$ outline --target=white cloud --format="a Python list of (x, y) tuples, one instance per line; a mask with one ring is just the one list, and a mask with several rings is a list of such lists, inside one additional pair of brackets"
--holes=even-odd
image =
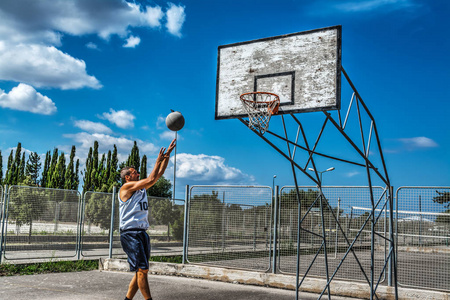
[(0, 89), (0, 107), (13, 109), (14, 110), (26, 111), (38, 114), (49, 115), (56, 113), (57, 109), (55, 103), (49, 98), (36, 91), (34, 88), (26, 84), (21, 83), (16, 87), (15, 87), (8, 93)]
[(115, 124), (117, 127), (125, 129), (134, 127), (134, 122), (135, 116), (128, 111), (124, 110), (116, 111), (115, 110), (111, 108), (110, 113), (106, 113), (106, 112), (102, 114), (102, 117), (106, 119), (113, 124)]
[(374, 12), (381, 13), (388, 13), (400, 10), (406, 10), (410, 11), (413, 9), (419, 9), (422, 5), (413, 0), (346, 0), (342, 1), (328, 0), (317, 0), (315, 1), (311, 1), (305, 4), (305, 8), (309, 6), (309, 13), (315, 15), (326, 15), (338, 13), (358, 14), (361, 13), (370, 13)]
[(185, 11), (185, 7), (180, 5), (181, 6), (178, 6), (172, 3), (169, 3), (169, 8), (166, 13), (167, 17), (167, 21), (166, 26), (167, 30), (173, 35), (181, 37), (181, 32), (180, 32), (186, 17)]
[(423, 148), (431, 148), (438, 147), (437, 143), (431, 139), (426, 137), (415, 137), (411, 138), (400, 138), (399, 141), (405, 146), (407, 150), (413, 150)]
[(350, 178), (356, 176), (360, 174), (360, 172), (356, 171), (352, 171), (345, 173), (345, 176)]
[(74, 126), (86, 131), (93, 133), (100, 133), (111, 134), (112, 130), (108, 127), (103, 124), (98, 122), (94, 122), (86, 120), (77, 120), (75, 121), (74, 122)]
[[(1, 0), (0, 7), (0, 80), (12, 81), (30, 84), (36, 87), (50, 87), (64, 89), (77, 89), (86, 87), (95, 88), (101, 88), (100, 82), (93, 76), (87, 74), (85, 62), (55, 48), (61, 46), (64, 35), (81, 36), (96, 35), (105, 40), (109, 39), (112, 35), (116, 35), (125, 40), (129, 36), (133, 28), (141, 27), (160, 28), (164, 15), (160, 6), (144, 6), (122, 0), (38, 0), (21, 0), (19, 6), (15, 0)], [(170, 33), (179, 36), (185, 18), (184, 7), (170, 4), (167, 17), (167, 28)], [(139, 43), (139, 37), (129, 37), (125, 47), (136, 47)], [(92, 42), (85, 45), (89, 48), (97, 50), (97, 45)]]
[[(93, 146), (95, 141), (98, 141), (99, 145), (99, 153), (105, 153), (113, 149), (113, 146), (116, 145), (119, 155), (119, 160), (121, 161), (125, 160), (127, 156), (130, 152), (134, 144), (134, 140), (129, 139), (122, 137), (115, 137), (107, 134), (99, 133), (92, 133), (82, 132), (75, 134), (64, 134), (63, 136), (72, 140), (79, 145), (77, 148), (86, 155), (89, 148)], [(153, 144), (137, 139), (136, 141), (140, 150), (141, 155), (146, 154), (156, 154), (160, 149)]]
[(334, 5), (336, 9), (340, 11), (347, 12), (366, 12), (380, 9), (384, 9), (384, 10), (388, 9), (392, 10), (401, 9), (409, 7), (414, 6), (411, 0), (370, 0), (366, 1), (348, 1), (343, 3), (339, 3)]
[[(159, 6), (143, 6), (121, 0), (74, 0), (70, 1), (64, 0), (21, 0), (21, 5), (17, 5), (15, 0), (2, 0), (0, 4), (0, 17), (2, 21), (0, 25), (0, 36), (8, 34), (8, 40), (18, 43), (31, 43), (42, 42), (57, 45), (61, 44), (62, 33), (77, 36), (92, 34), (96, 34), (104, 39), (108, 39), (112, 35), (117, 35), (121, 37), (126, 37), (131, 27), (159, 27), (164, 14)], [(24, 13), (24, 7), (26, 7), (26, 13)]]
[(177, 170), (176, 174), (177, 178), (187, 179), (192, 182), (198, 182), (204, 184), (246, 184), (254, 182), (254, 178), (233, 167), (227, 166), (224, 158), (217, 156), (210, 156), (202, 154), (196, 155), (184, 153), (177, 154)]
[[(163, 140), (173, 140), (175, 137), (175, 132), (173, 131), (167, 131), (169, 130), (162, 132), (160, 135), (160, 139)], [(180, 138), (178, 134), (178, 139)]]
[(89, 76), (86, 72), (86, 65), (84, 61), (74, 58), (69, 55), (64, 53), (52, 46), (32, 45), (26, 45), (22, 44), (5, 48), (8, 49), (0, 49), (0, 80), (9, 80), (19, 82), (23, 82), (38, 87), (55, 87), (63, 89), (76, 89), (84, 87), (99, 88), (102, 86), (95, 77)]
[(86, 45), (87, 48), (95, 50), (99, 50), (98, 46), (96, 46), (98, 45), (92, 42), (88, 42)]
[(164, 117), (161, 115), (159, 115), (157, 119), (156, 126), (156, 128), (160, 129), (164, 129), (166, 128), (165, 121), (165, 117)]
[(160, 6), (152, 7), (147, 6), (146, 8), (146, 12), (144, 13), (144, 17), (147, 23), (150, 27), (160, 27), (161, 25), (161, 23), (160, 22), (164, 15)]
[(139, 37), (130, 36), (126, 41), (126, 44), (123, 45), (123, 47), (128, 48), (134, 48), (141, 43), (139, 42), (141, 41)]

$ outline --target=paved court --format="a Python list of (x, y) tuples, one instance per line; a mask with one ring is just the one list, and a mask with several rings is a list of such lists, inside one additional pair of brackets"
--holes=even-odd
[[(52, 300), (61, 299), (75, 300), (88, 299), (124, 299), (128, 284), (134, 273), (126, 272), (113, 272), (87, 271), (85, 272), (61, 273), (4, 277), (0, 277), (0, 299), (26, 300), (31, 299), (48, 299)], [(158, 300), (230, 300), (259, 300), (264, 299), (291, 300), (295, 299), (295, 292), (287, 290), (228, 283), (173, 276), (149, 275), (153, 299)], [(303, 300), (317, 299), (318, 295), (307, 293), (301, 293), (299, 298)], [(332, 300), (356, 299), (332, 296)], [(134, 299), (139, 300), (143, 299), (139, 292)], [(321, 299), (327, 299), (326, 295)]]

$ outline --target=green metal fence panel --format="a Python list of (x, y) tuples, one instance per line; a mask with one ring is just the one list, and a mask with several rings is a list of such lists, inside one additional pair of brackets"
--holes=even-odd
[(271, 265), (272, 202), (272, 191), (271, 187), (255, 186), (191, 186), (188, 210), (188, 227), (187, 258), (188, 262), (218, 266), (263, 271), (269, 270)]
[[(325, 198), (322, 211), (320, 206), (319, 191), (316, 186), (300, 186), (299, 190), (302, 228), (300, 232), (300, 274), (322, 278), (326, 278), (326, 266), (332, 274), (339, 265), (336, 275), (336, 279), (362, 280), (362, 268), (366, 274), (370, 274), (371, 262), (371, 222), (367, 219), (372, 210), (369, 187), (361, 187), (325, 186), (321, 188)], [(282, 273), (295, 274), (297, 263), (297, 250), (299, 207), (295, 187), (282, 187), (279, 195), (278, 222), (278, 271)], [(386, 237), (388, 233), (388, 215), (383, 206), (387, 200), (385, 196), (385, 189), (378, 187), (373, 187), (374, 199), (378, 204), (375, 210), (375, 217), (379, 219), (376, 225), (375, 256), (374, 267), (378, 275), (383, 268), (387, 253), (388, 245), (382, 237)], [(349, 247), (352, 243), (352, 253), (345, 258), (341, 266), (341, 262)], [(327, 261), (325, 255), (323, 232), (325, 232), (327, 253)]]
[[(83, 197), (81, 231), (81, 256), (86, 257), (100, 257), (109, 256), (110, 242), (110, 231), (113, 230), (113, 235), (112, 256), (123, 255), (123, 252), (120, 244), (119, 229), (119, 212), (118, 198), (114, 199), (115, 203), (113, 212), (112, 207), (113, 195), (112, 193), (90, 192), (86, 192)], [(113, 227), (111, 228), (111, 216), (114, 215)]]
[(5, 202), (4, 255), (5, 260), (16, 261), (43, 260), (48, 259), (71, 258), (76, 257), (77, 249), (79, 214), (80, 195), (78, 191), (41, 188), (22, 186), (11, 186), (8, 190), (8, 195)]
[[(401, 187), (397, 190), (396, 197), (397, 203), (396, 224), (397, 253), (399, 274), (398, 283), (404, 286), (450, 291), (450, 187)], [(409, 270), (404, 273), (400, 270)]]

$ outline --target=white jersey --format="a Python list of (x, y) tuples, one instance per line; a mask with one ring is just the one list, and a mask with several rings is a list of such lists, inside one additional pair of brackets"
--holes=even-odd
[(148, 201), (145, 188), (134, 192), (132, 196), (125, 202), (120, 199), (120, 190), (118, 196), (119, 202), (120, 230), (135, 229), (142, 229), (146, 230), (149, 226), (148, 219)]

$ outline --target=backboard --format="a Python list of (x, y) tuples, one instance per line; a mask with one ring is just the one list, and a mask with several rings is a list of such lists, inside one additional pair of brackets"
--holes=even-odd
[(240, 100), (240, 95), (249, 92), (269, 92), (277, 94), (280, 98), (280, 105), (279, 114), (340, 109), (341, 40), (341, 26), (334, 26), (325, 28), (250, 41), (219, 46), (218, 51), (217, 81), (216, 90), (216, 106), (215, 119), (222, 119), (246, 117), (247, 115)]

